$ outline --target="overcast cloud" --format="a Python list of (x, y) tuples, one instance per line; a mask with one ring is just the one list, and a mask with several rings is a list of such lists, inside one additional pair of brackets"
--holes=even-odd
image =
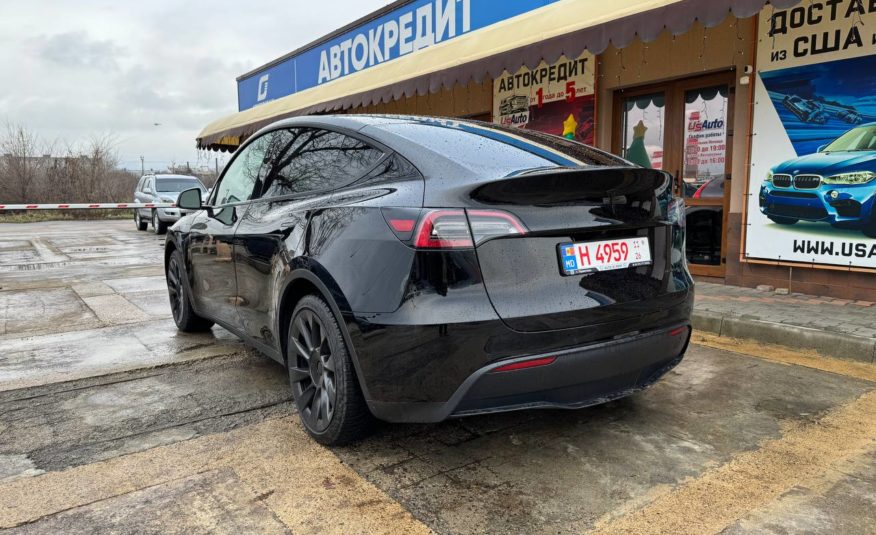
[(202, 1), (154, 0), (147, 2), (96, 0), (35, 0), (31, 2), (7, 2), (0, 20), (0, 122), (18, 122), (48, 140), (76, 143), (95, 135), (114, 134), (123, 166), (139, 169), (141, 153), (146, 157), (147, 167), (162, 168), (170, 162), (197, 161), (194, 141), (198, 132), (210, 121), (236, 111), (236, 77), (387, 4), (388, 0), (300, 0), (281, 2), (262, 0), (233, 1), (225, 0)]

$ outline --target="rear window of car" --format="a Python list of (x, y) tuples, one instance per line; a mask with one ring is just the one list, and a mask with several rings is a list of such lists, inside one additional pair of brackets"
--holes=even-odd
[(179, 192), (194, 188), (205, 189), (199, 181), (191, 179), (156, 179), (156, 191), (161, 192)]
[(439, 154), (450, 155), (455, 162), (473, 170), (495, 174), (499, 170), (507, 174), (533, 169), (557, 167), (578, 167), (594, 165), (623, 166), (633, 165), (622, 159), (583, 144), (539, 132), (498, 127), (489, 123), (444, 121), (436, 120), (436, 124), (418, 123), (401, 123), (382, 125), (382, 129), (403, 137)]
[(491, 137), (492, 132), (480, 132), (476, 129), (464, 129), (431, 125), (419, 123), (399, 123), (380, 126), (386, 131), (405, 138), (430, 151), (450, 158), (456, 163), (468, 169), (481, 173), (500, 173), (504, 175), (523, 170), (538, 168), (570, 166), (576, 164), (567, 158), (546, 150), (540, 150), (504, 135), (495, 135)]
[(595, 148), (580, 142), (534, 130), (530, 130), (519, 128), (511, 128), (498, 125), (488, 125), (492, 129), (509, 133), (550, 148), (586, 165), (607, 166), (633, 166), (633, 163), (615, 155)]

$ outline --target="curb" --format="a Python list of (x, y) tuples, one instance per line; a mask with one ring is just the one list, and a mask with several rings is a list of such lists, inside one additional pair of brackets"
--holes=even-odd
[(840, 334), (822, 330), (717, 313), (709, 311), (695, 310), (692, 317), (693, 328), (726, 337), (751, 340), (762, 343), (779, 345), (796, 349), (816, 350), (820, 355), (868, 363), (876, 363), (876, 339), (844, 334)]

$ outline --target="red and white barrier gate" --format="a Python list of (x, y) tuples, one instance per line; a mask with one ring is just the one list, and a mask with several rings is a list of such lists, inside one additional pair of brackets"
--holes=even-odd
[(124, 209), (147, 208), (176, 208), (176, 203), (71, 203), (69, 204), (0, 204), (0, 210), (41, 210), (64, 209)]

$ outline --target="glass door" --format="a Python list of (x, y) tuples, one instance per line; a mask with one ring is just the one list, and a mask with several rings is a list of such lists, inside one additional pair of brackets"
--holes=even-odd
[(657, 92), (624, 99), (622, 120), (623, 124), (622, 156), (627, 159), (643, 167), (655, 169), (663, 169), (665, 129), (664, 115), (665, 103), (665, 93)]
[(687, 258), (694, 274), (720, 277), (724, 275), (726, 240), (726, 212), (729, 193), (732, 129), (732, 73), (671, 82), (647, 87), (621, 90), (615, 94), (614, 152), (643, 167), (669, 171), (676, 179), (676, 193), (684, 197), (687, 211)]
[(683, 90), (685, 126), (680, 135), (683, 143), (681, 172), (679, 176), (680, 193), (684, 195), (687, 211), (687, 254), (690, 265), (702, 266), (701, 273), (714, 272), (723, 265), (725, 191), (729, 174), (728, 147), (729, 85), (709, 86)]

